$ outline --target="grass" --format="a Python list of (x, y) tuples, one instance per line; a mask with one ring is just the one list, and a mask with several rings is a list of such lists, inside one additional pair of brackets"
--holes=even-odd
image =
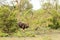
[(0, 37), (0, 40), (60, 40), (60, 34), (59, 34), (53, 33), (55, 34), (46, 34), (40, 35), (36, 35), (36, 37)]
[(30, 37), (25, 37), (27, 38), (21, 37), (22, 38), (14, 37), (0, 37), (0, 40), (51, 40), (51, 38), (46, 36), (47, 37), (39, 37), (41, 38), (37, 37), (32, 37), (34, 38)]

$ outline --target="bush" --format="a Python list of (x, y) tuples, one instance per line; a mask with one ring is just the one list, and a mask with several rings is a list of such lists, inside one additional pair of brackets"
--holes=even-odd
[(53, 29), (57, 29), (60, 28), (60, 19), (57, 18), (59, 17), (51, 17), (53, 18), (49, 20), (53, 23), (51, 24), (50, 24), (47, 26)]
[(4, 33), (8, 33), (9, 34), (14, 33), (17, 29), (17, 22), (14, 11), (12, 9), (11, 11), (9, 7), (1, 7), (0, 10), (0, 28)]

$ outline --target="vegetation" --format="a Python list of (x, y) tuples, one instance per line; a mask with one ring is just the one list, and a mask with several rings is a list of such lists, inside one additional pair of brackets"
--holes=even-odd
[[(3, 2), (5, 1), (1, 1), (2, 4), (1, 6), (0, 4), (0, 36), (20, 36), (18, 37), (25, 36), (32, 36), (33, 37), (37, 34), (48, 32), (51, 32), (54, 28), (55, 30), (60, 29), (60, 6), (56, 0), (53, 2), (55, 3), (56, 1), (55, 7), (53, 3), (52, 5), (49, 0), (47, 3), (45, 3), (41, 2), (43, 3), (41, 9), (35, 10), (32, 9), (33, 7), (29, 0), (20, 0), (20, 4), (18, 1), (18, 0), (14, 1), (12, 1), (12, 3), (13, 6), (7, 5), (2, 3)], [(20, 27), (19, 29), (18, 22), (23, 22), (29, 24), (29, 28), (28, 28), (23, 31), (21, 29)], [(18, 3), (17, 4), (13, 3), (14, 2)], [(7, 2), (7, 4), (8, 4), (8, 3)], [(14, 4), (15, 4), (15, 5), (14, 6)], [(47, 32), (47, 30), (48, 30), (48, 31)]]

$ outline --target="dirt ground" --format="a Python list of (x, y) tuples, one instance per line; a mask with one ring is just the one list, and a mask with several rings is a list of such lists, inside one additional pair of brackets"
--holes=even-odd
[(0, 37), (0, 40), (60, 40), (60, 33), (55, 33), (51, 34), (46, 34), (36, 35), (36, 37)]

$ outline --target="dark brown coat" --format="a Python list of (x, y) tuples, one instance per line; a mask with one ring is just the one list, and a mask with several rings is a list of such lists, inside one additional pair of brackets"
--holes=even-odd
[(18, 26), (24, 30), (25, 29), (29, 27), (29, 25), (25, 23), (20, 22), (19, 21)]

